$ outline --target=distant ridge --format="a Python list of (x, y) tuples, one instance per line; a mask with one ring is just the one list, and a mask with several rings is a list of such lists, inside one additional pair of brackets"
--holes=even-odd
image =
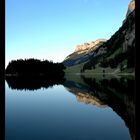
[(108, 40), (104, 39), (98, 39), (95, 41), (93, 41), (89, 43), (85, 43), (81, 45), (77, 45), (75, 51), (71, 54), (67, 56), (63, 62), (64, 65), (67, 66), (73, 66), (73, 65), (82, 63), (87, 61), (93, 54), (96, 49), (105, 42)]

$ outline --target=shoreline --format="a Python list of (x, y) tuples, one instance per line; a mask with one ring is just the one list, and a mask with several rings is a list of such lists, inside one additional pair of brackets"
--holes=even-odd
[(66, 73), (66, 75), (70, 75), (68, 74), (72, 75), (70, 74), (75, 75), (115, 75), (113, 76), (117, 75), (128, 76), (126, 75), (131, 76), (135, 76), (135, 73)]

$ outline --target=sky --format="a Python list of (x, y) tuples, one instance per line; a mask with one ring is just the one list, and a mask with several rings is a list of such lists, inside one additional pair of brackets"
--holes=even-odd
[(88, 42), (95, 41), (96, 39), (103, 38), (108, 39), (121, 27), (122, 23), (125, 18), (128, 6), (131, 0), (6, 0), (6, 12), (5, 10), (6, 24), (5, 28), (6, 32), (6, 41), (5, 39), (6, 47), (5, 49), (6, 53), (6, 61), (5, 63), (6, 67), (10, 60), (30, 58), (36, 58), (42, 60), (51, 60), (54, 62), (61, 62), (70, 54), (75, 50), (76, 46)]

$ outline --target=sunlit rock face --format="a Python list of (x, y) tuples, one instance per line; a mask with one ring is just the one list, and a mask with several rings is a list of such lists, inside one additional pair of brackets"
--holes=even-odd
[(100, 43), (106, 42), (106, 39), (100, 39), (96, 40), (94, 43), (94, 41), (89, 43), (85, 43), (81, 45), (77, 45), (76, 50), (75, 48), (75, 52), (82, 51), (89, 49), (93, 48), (91, 49), (95, 48), (94, 49), (98, 47), (99, 45), (100, 47)]
[(93, 42), (86, 43), (79, 45), (77, 45), (75, 51), (71, 54), (67, 56), (63, 62), (64, 65), (67, 66), (71, 66), (85, 62), (94, 54), (95, 50), (101, 46), (101, 45), (107, 41), (106, 39), (98, 39), (95, 41), (91, 41)]
[(93, 96), (88, 95), (90, 94), (77, 93), (76, 97), (78, 102), (82, 102), (82, 103), (94, 105), (101, 108), (107, 107), (107, 105), (106, 105), (97, 98)]
[(126, 17), (135, 9), (135, 0), (132, 0), (129, 5), (128, 8), (127, 12)]

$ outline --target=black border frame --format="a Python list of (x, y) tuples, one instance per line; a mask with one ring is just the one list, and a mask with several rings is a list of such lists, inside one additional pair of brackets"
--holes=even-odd
[(0, 12), (0, 18), (1, 16), (0, 26), (1, 30), (0, 28), (1, 35), (0, 40), (1, 45), (0, 48), (0, 113), (1, 111), (0, 118), (0, 128), (1, 132), (0, 137), (1, 140), (5, 140), (5, 0), (0, 0), (0, 7), (1, 5)]

